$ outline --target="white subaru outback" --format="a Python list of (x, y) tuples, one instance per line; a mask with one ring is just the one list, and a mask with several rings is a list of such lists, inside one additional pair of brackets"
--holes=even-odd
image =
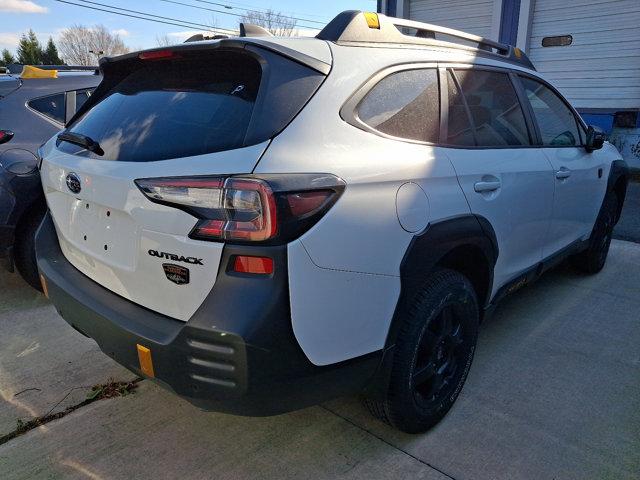
[(616, 149), (582, 119), (518, 49), (456, 30), (350, 10), (339, 15), (314, 38), (273, 38), (248, 25), (242, 32), (256, 35), (188, 43), (101, 60), (104, 80), (63, 132), (42, 147), (41, 175), (49, 212), (37, 236), (38, 263), (44, 290), (65, 320), (125, 367), (159, 382), (202, 408), (244, 415), (274, 415), (347, 394), (362, 393), (373, 414), (405, 432), (423, 432), (444, 417), (461, 390), (473, 358), (479, 323), (502, 297), (528, 283), (566, 256), (589, 274), (602, 270), (625, 196), (628, 170)]

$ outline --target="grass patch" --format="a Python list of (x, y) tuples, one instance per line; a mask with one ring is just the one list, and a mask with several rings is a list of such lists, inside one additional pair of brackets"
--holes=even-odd
[(95, 384), (87, 394), (85, 400), (75, 405), (71, 406), (60, 412), (52, 413), (53, 411), (71, 392), (70, 390), (61, 401), (55, 404), (47, 414), (25, 421), (21, 419), (17, 420), (16, 428), (11, 432), (0, 437), (0, 445), (1, 445), (33, 429), (55, 420), (59, 419), (80, 408), (99, 400), (125, 396), (132, 394), (137, 387), (142, 378), (137, 378), (129, 382), (120, 382), (111, 380), (104, 384)]

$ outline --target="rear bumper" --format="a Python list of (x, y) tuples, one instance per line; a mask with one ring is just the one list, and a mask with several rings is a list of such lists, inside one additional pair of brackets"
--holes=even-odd
[[(193, 317), (185, 323), (145, 309), (109, 291), (82, 274), (69, 263), (61, 252), (51, 217), (47, 215), (36, 237), (38, 266), (47, 283), (49, 297), (62, 317), (73, 327), (96, 341), (102, 351), (135, 373), (141, 374), (136, 344), (150, 348), (156, 381), (203, 409), (252, 416), (272, 415), (298, 409), (340, 396), (361, 391), (373, 376), (380, 362), (381, 352), (331, 366), (319, 367), (312, 365), (299, 347), (292, 330), (289, 310), (286, 247), (226, 246), (215, 286)], [(237, 254), (265, 255), (274, 259), (275, 273), (263, 278), (227, 272), (227, 267)]]

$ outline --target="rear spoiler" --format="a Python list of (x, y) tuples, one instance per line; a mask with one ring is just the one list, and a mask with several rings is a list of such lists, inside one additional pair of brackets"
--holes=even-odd
[(105, 69), (108, 69), (115, 65), (130, 61), (136, 61), (145, 56), (151, 57), (162, 52), (182, 52), (201, 51), (213, 49), (244, 49), (251, 46), (257, 47), (272, 51), (321, 73), (327, 75), (331, 69), (331, 65), (313, 57), (275, 42), (271, 42), (268, 38), (242, 37), (235, 37), (216, 40), (206, 41), (197, 41), (189, 42), (168, 47), (162, 47), (134, 52), (114, 57), (102, 57), (99, 62), (99, 67), (103, 74)]

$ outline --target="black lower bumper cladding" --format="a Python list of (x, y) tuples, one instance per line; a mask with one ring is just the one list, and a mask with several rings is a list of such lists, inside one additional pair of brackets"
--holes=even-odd
[[(69, 263), (61, 252), (51, 217), (48, 213), (36, 237), (38, 266), (47, 283), (49, 297), (64, 320), (85, 335), (95, 340), (102, 351), (132, 371), (141, 374), (137, 349), (138, 344), (151, 350), (156, 381), (203, 409), (253, 416), (273, 415), (305, 407), (336, 397), (361, 391), (372, 377), (380, 363), (381, 351), (328, 367), (317, 367), (309, 362), (296, 340), (292, 329), (289, 305), (286, 246), (225, 246), (215, 286), (196, 313), (185, 323), (149, 310), (117, 295), (88, 278)], [(236, 255), (259, 255), (274, 258), (274, 274), (267, 276), (235, 273), (227, 270)]]

